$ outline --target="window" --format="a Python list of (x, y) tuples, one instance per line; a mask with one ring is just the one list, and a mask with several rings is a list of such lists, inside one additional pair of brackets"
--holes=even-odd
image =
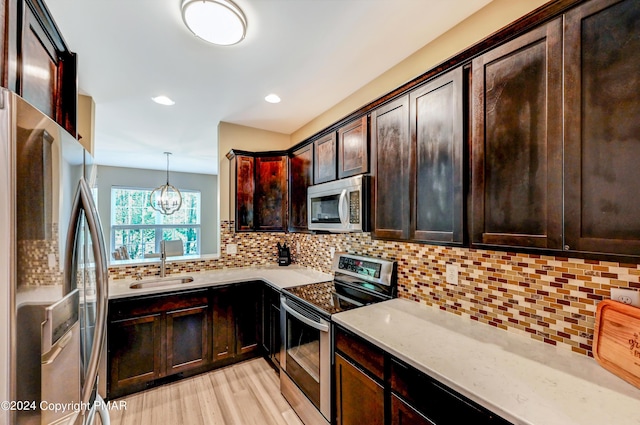
[(115, 249), (124, 246), (128, 253), (130, 259), (142, 259), (146, 256), (158, 256), (161, 241), (179, 239), (183, 241), (184, 255), (200, 255), (201, 195), (199, 191), (181, 190), (183, 201), (181, 209), (171, 215), (164, 215), (152, 209), (149, 203), (149, 197), (152, 189), (136, 188), (112, 187), (111, 192), (111, 247)]

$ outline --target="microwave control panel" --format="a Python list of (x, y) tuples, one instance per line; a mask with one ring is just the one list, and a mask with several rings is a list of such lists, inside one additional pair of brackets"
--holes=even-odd
[(353, 191), (349, 193), (349, 224), (359, 224), (361, 215), (360, 196), (360, 191)]

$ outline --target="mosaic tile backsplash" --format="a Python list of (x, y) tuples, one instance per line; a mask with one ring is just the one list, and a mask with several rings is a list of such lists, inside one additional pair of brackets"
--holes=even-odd
[[(50, 236), (48, 239), (36, 240), (18, 240), (17, 245), (17, 266), (18, 286), (25, 286), (61, 285), (63, 281), (63, 272), (60, 263), (59, 240), (58, 223), (53, 223), (51, 227)], [(55, 263), (55, 267), (49, 267), (49, 255), (52, 255)]]
[[(330, 249), (395, 260), (398, 264), (399, 297), (430, 305), (507, 331), (525, 334), (539, 341), (591, 356), (596, 306), (599, 301), (610, 297), (610, 288), (617, 287), (640, 289), (640, 270), (638, 266), (608, 262), (482, 250), (436, 246), (401, 242), (375, 240), (367, 233), (316, 235), (297, 233), (234, 233), (232, 222), (223, 222), (221, 226), (221, 255), (219, 259), (168, 264), (167, 273), (189, 272), (277, 263), (276, 242), (290, 244), (293, 263), (328, 272), (331, 264)], [(129, 277), (139, 272), (145, 275), (158, 275), (158, 266), (111, 267), (110, 274), (114, 280)], [(446, 264), (456, 264), (459, 268), (459, 284), (455, 286), (445, 283)], [(237, 244), (237, 255), (226, 255), (226, 244)]]

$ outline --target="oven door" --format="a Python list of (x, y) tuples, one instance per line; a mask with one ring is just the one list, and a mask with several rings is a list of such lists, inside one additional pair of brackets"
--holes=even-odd
[(315, 407), (326, 419), (330, 420), (330, 339), (329, 335), (330, 323), (319, 315), (296, 301), (282, 296), (281, 301), (281, 326), (283, 339), (281, 357), (281, 363), (282, 371), (288, 376), (298, 389)]

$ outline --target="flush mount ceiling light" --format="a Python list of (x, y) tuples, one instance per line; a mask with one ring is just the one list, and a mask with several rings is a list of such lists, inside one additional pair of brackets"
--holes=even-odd
[(166, 184), (155, 188), (151, 193), (149, 198), (150, 206), (155, 210), (165, 215), (170, 215), (179, 210), (182, 203), (182, 197), (180, 191), (175, 187), (169, 183), (169, 160), (170, 152), (163, 152), (167, 157), (167, 175)]
[(232, 45), (238, 43), (245, 37), (247, 24), (246, 19), (242, 11), (239, 7), (229, 0), (184, 0), (182, 4), (182, 13), (183, 19), (186, 25), (191, 32), (198, 37), (208, 42), (219, 45)]
[(171, 106), (175, 104), (175, 101), (174, 101), (168, 97), (163, 95), (159, 95), (161, 96), (152, 97), (151, 99), (156, 103), (166, 106)]
[(265, 101), (269, 102), (270, 103), (279, 103), (281, 100), (279, 96), (275, 94), (270, 94), (265, 97)]

